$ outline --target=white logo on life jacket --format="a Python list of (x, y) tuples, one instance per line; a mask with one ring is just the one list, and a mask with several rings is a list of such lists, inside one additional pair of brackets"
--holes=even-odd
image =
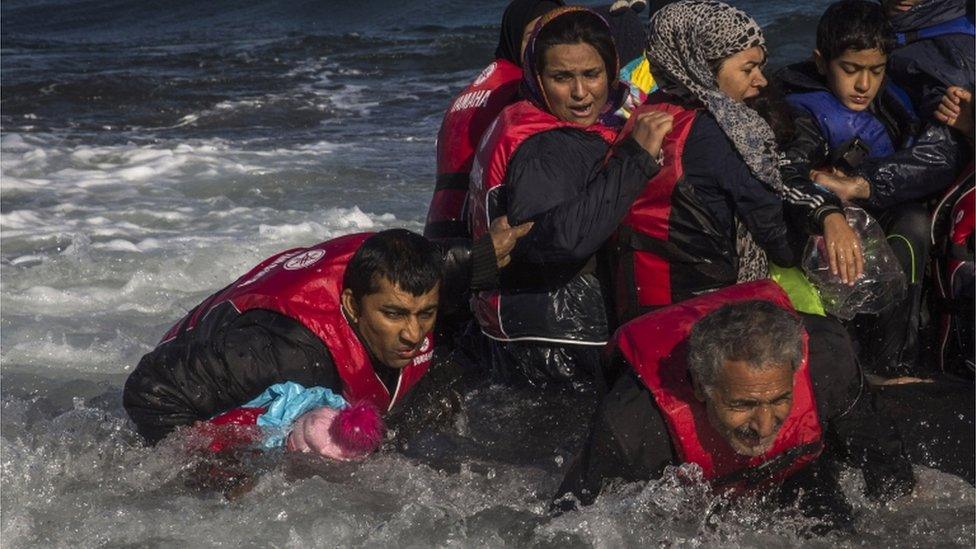
[(248, 279), (238, 284), (238, 287), (243, 287), (251, 284), (257, 281), (284, 262), (302, 252), (292, 252), (284, 254), (279, 257)]
[(308, 250), (288, 260), (283, 267), (287, 270), (299, 270), (311, 266), (322, 258), (325, 254), (324, 250), (316, 249)]
[(428, 361), (432, 358), (433, 351), (430, 350), (431, 346), (431, 341), (429, 337), (425, 337), (418, 351), (419, 354), (412, 360), (412, 365), (418, 365)]
[(491, 75), (497, 66), (497, 62), (492, 62), (480, 73), (473, 83), (474, 86), (478, 86), (484, 83)]
[(479, 108), (485, 106), (491, 94), (491, 90), (481, 90), (467, 93), (459, 97), (455, 102), (451, 108), (451, 113), (470, 108)]

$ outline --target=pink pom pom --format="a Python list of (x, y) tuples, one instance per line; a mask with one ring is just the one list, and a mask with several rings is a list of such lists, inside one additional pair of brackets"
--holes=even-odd
[(382, 442), (385, 430), (385, 425), (376, 407), (367, 401), (361, 400), (341, 410), (330, 428), (330, 433), (338, 445), (353, 452), (362, 453), (369, 453), (378, 449)]

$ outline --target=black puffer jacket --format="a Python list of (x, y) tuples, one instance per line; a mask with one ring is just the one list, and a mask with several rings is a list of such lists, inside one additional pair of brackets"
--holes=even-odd
[[(256, 309), (240, 313), (228, 302), (217, 306), (198, 322), (194, 329), (181, 332), (176, 338), (166, 341), (144, 356), (126, 381), (123, 393), (124, 407), (140, 433), (149, 443), (156, 443), (178, 427), (206, 419), (249, 402), (272, 384), (292, 381), (309, 387), (318, 385), (341, 393), (343, 385), (330, 352), (321, 339), (296, 320), (269, 310)], [(462, 292), (474, 271), (493, 270), (495, 260), (489, 236), (485, 236), (473, 246), (467, 241), (459, 240), (444, 249), (446, 263), (445, 286)], [(373, 358), (373, 369), (392, 394), (396, 387), (398, 372)], [(482, 274), (481, 279), (491, 278)]]
[(194, 329), (160, 345), (142, 358), (127, 380), (123, 391), (123, 404), (139, 433), (150, 443), (156, 443), (178, 427), (207, 419), (248, 402), (273, 384), (292, 381), (308, 387), (320, 386), (341, 392), (342, 382), (326, 346), (309, 330), (293, 319), (268, 310), (254, 310), (241, 314), (228, 302), (211, 311)]
[[(870, 106), (870, 111), (884, 126), (896, 149), (894, 154), (881, 158), (866, 158), (851, 175), (860, 175), (868, 181), (871, 187), (871, 196), (863, 203), (874, 210), (882, 210), (891, 206), (932, 195), (942, 190), (952, 183), (969, 159), (953, 132), (939, 122), (920, 122), (913, 111), (900, 101), (888, 85), (884, 85)], [(787, 170), (803, 173), (826, 164), (832, 152), (817, 123), (807, 110), (794, 110), (795, 136), (785, 152), (790, 162)], [(775, 75), (786, 94), (816, 91), (829, 91), (823, 77), (819, 75), (812, 61), (787, 66)]]
[(528, 338), (600, 342), (608, 337), (608, 322), (605, 313), (605, 297), (596, 273), (594, 256), (613, 233), (647, 180), (660, 169), (649, 154), (632, 139), (621, 141), (606, 160), (609, 145), (598, 135), (573, 129), (562, 129), (543, 132), (526, 139), (509, 161), (504, 188), (508, 219), (512, 225), (534, 220), (533, 229), (517, 243), (512, 255), (512, 262), (501, 274), (501, 288), (508, 290), (501, 304), (507, 334)]

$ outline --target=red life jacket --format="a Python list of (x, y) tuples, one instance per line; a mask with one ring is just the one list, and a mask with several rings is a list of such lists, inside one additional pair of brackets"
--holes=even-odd
[(267, 411), (267, 407), (239, 407), (228, 411), (205, 422), (200, 422), (191, 427), (207, 449), (213, 452), (219, 452), (226, 449), (249, 446), (259, 441), (263, 435), (261, 428), (257, 426), (257, 419)]
[(226, 288), (209, 297), (167, 332), (163, 342), (193, 328), (212, 308), (229, 301), (239, 313), (254, 309), (270, 310), (298, 321), (321, 339), (328, 349), (343, 382), (343, 396), (350, 402), (367, 399), (379, 409), (388, 411), (407, 394), (428, 369), (433, 350), (432, 334), (428, 334), (418, 356), (400, 371), (396, 391), (391, 395), (373, 369), (369, 353), (348, 323), (341, 307), (340, 297), (346, 265), (362, 244), (373, 233), (360, 233), (340, 237), (311, 247), (288, 250), (268, 258)]
[(482, 71), (477, 78), (454, 99), (443, 119), (437, 138), (437, 179), (425, 226), (424, 236), (432, 239), (470, 236), (464, 214), (465, 198), (468, 190), (471, 167), (477, 146), (486, 130), (502, 109), (516, 100), (522, 75), (521, 67), (503, 59), (497, 59)]
[(615, 335), (614, 344), (652, 394), (666, 422), (678, 459), (683, 463), (697, 463), (702, 469), (706, 480), (721, 488), (744, 489), (781, 481), (813, 461), (822, 451), (822, 433), (807, 362), (807, 335), (803, 336), (804, 360), (794, 375), (792, 408), (769, 451), (762, 456), (750, 457), (737, 454), (709, 422), (705, 405), (695, 397), (688, 371), (685, 344), (693, 326), (699, 319), (729, 302), (759, 299), (771, 301), (782, 308), (792, 310), (788, 297), (775, 282), (763, 280), (728, 287), (645, 315), (622, 326)]
[[(598, 123), (585, 127), (559, 119), (554, 115), (539, 108), (526, 99), (505, 108), (488, 130), (479, 147), (472, 166), (468, 200), (468, 211), (472, 236), (475, 240), (486, 234), (492, 220), (506, 213), (506, 202), (503, 191), (508, 165), (517, 150), (525, 140), (539, 133), (561, 128), (571, 128), (597, 134), (610, 144), (616, 138), (616, 130)], [(498, 291), (476, 293), (472, 298), (472, 309), (484, 332), (492, 338), (508, 341), (518, 339), (547, 339), (506, 333), (502, 322), (501, 305), (502, 294)]]
[(629, 135), (637, 114), (650, 111), (662, 111), (674, 115), (673, 128), (663, 141), (661, 169), (651, 178), (626, 215), (614, 240), (616, 257), (613, 272), (614, 299), (618, 319), (623, 322), (651, 310), (693, 297), (703, 292), (735, 284), (737, 264), (734, 242), (730, 243), (684, 181), (683, 157), (685, 145), (699, 111), (663, 101), (652, 100), (637, 109), (617, 139), (624, 139)]

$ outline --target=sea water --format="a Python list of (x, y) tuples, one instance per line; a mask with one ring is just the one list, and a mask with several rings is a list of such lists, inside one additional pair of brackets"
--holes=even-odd
[[(729, 505), (671, 471), (660, 481), (614, 486), (589, 508), (552, 517), (548, 504), (584, 432), (590, 409), (584, 401), (556, 404), (535, 394), (487, 385), (468, 394), (454, 423), (418, 435), (399, 451), (386, 451), (361, 464), (337, 464), (273, 453), (253, 459), (258, 478), (251, 491), (233, 500), (187, 487), (185, 474), (197, 465), (177, 436), (156, 448), (143, 447), (121, 407), (120, 388), (136, 363), (188, 309), (271, 253), (353, 232), (398, 227), (421, 230), (433, 184), (435, 134), (448, 101), (491, 59), (504, 2), (427, 0), (342, 2), (225, 0), (212, 2), (67, 1), (5, 1), (2, 6), (0, 109), (0, 359), (2, 366), (0, 397), (0, 539), (4, 547), (47, 546), (533, 546), (546, 547), (693, 546), (974, 545), (972, 475), (939, 468), (940, 456), (921, 453), (916, 493), (886, 506), (864, 501), (858, 472), (846, 470), (843, 484), (858, 512), (856, 532), (809, 538), (812, 521), (789, 509), (771, 512), (756, 501)], [(810, 50), (816, 18), (827, 2), (753, 2), (741, 2), (767, 29), (773, 65), (799, 59)], [(971, 427), (971, 411), (959, 417)]]

